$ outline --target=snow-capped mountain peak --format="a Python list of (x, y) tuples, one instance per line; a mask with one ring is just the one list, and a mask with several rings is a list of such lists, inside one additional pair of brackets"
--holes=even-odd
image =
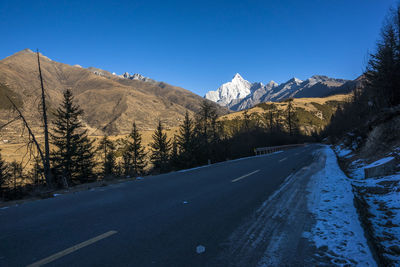
[(204, 97), (208, 99), (218, 103), (224, 106), (229, 105), (232, 101), (232, 100), (244, 98), (251, 93), (250, 87), (251, 89), (252, 84), (246, 80), (238, 73), (236, 73), (231, 81), (223, 84), (215, 91), (209, 91)]
[(122, 75), (118, 75), (119, 77), (132, 80), (138, 80), (148, 82), (156, 82), (156, 81), (150, 78), (144, 76), (140, 74), (136, 73), (132, 75), (127, 72), (123, 73)]
[(259, 82), (251, 83), (243, 78), (239, 73), (236, 73), (231, 81), (223, 84), (215, 91), (210, 91), (206, 93), (205, 98), (227, 107), (233, 110), (242, 110), (253, 106), (261, 102), (270, 101), (280, 101), (290, 97), (320, 97), (332, 94), (335, 90), (340, 92), (342, 86), (349, 81), (340, 79), (336, 79), (321, 75), (315, 75), (304, 81), (294, 77), (284, 83), (278, 85), (277, 83), (271, 80), (270, 82), (265, 85)]
[(286, 82), (286, 84), (290, 83), (294, 83), (299, 84), (303, 82), (303, 81), (295, 77), (292, 78)]
[(271, 89), (277, 86), (278, 86), (278, 82), (277, 84), (276, 82), (272, 80), (267, 84), (264, 86), (267, 87), (269, 89)]
[(240, 82), (244, 81), (243, 77), (238, 73), (236, 73), (232, 79), (232, 82)]

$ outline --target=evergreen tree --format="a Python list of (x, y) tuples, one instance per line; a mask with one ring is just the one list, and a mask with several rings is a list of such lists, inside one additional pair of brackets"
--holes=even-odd
[(17, 181), (18, 179), (22, 179), (23, 177), (22, 173), (23, 171), (22, 164), (14, 160), (14, 161), (11, 162), (9, 166), (10, 170), (10, 174), (11, 176), (14, 189), (14, 193), (16, 194), (17, 186), (18, 182)]
[(59, 178), (62, 178), (57, 182), (67, 184), (73, 182), (85, 182), (94, 177), (93, 173), (93, 169), (95, 165), (94, 157), (95, 153), (93, 147), (93, 141), (90, 141), (87, 135), (87, 131), (84, 129), (79, 117), (83, 114), (83, 110), (77, 105), (73, 104), (73, 96), (71, 90), (65, 90), (63, 94), (63, 101), (59, 108), (56, 111), (55, 115), (56, 119), (53, 122), (53, 132), (51, 136), (52, 143), (56, 149), (52, 154), (52, 160), (55, 171)]
[(374, 102), (376, 108), (380, 109), (381, 108), (393, 106), (400, 104), (400, 3), (397, 8), (391, 12), (390, 16), (388, 19), (381, 32), (381, 39), (378, 43), (376, 52), (370, 55), (366, 74), (368, 83), (368, 87), (370, 95), (370, 101)]
[(9, 169), (8, 165), (2, 158), (1, 153), (0, 155), (0, 192), (1, 194), (3, 190), (3, 186), (5, 185), (7, 181), (10, 177)]
[(195, 127), (197, 147), (196, 154), (198, 164), (204, 164), (208, 162), (208, 160), (213, 160), (214, 155), (212, 146), (217, 142), (218, 138), (218, 130), (216, 118), (218, 117), (216, 109), (209, 101), (204, 100), (201, 106), (201, 108), (196, 117), (196, 127)]
[(105, 159), (103, 171), (104, 171), (104, 175), (105, 177), (111, 175), (115, 174), (116, 164), (116, 160), (115, 155), (113, 151), (109, 151), (111, 152), (108, 152)]
[(129, 145), (129, 151), (131, 155), (133, 175), (137, 176), (144, 172), (143, 171), (146, 165), (146, 163), (145, 159), (146, 155), (144, 147), (142, 145), (142, 137), (138, 130), (135, 122), (134, 121), (132, 130), (129, 136), (132, 140)]
[(161, 173), (169, 171), (169, 162), (171, 146), (170, 142), (167, 138), (167, 136), (165, 132), (164, 131), (161, 121), (159, 121), (157, 128), (152, 136), (154, 142), (150, 143), (151, 151), (151, 161), (153, 164), (155, 169), (160, 171)]
[(95, 154), (94, 140), (90, 140), (85, 129), (84, 133), (79, 140), (77, 147), (77, 163), (76, 167), (77, 171), (77, 179), (81, 182), (88, 182), (92, 181), (96, 179), (96, 177), (94, 173), (94, 169), (96, 165), (95, 156), (96, 152)]
[(119, 161), (117, 165), (117, 169), (120, 176), (124, 175), (128, 178), (132, 173), (132, 159), (130, 150), (131, 144), (129, 135), (125, 137), (127, 138), (120, 138), (116, 140), (116, 157), (121, 157), (122, 161)]
[(298, 130), (298, 121), (297, 117), (295, 113), (295, 109), (293, 103), (293, 98), (289, 98), (289, 99), (285, 101), (288, 103), (286, 111), (287, 115), (287, 116), (286, 120), (289, 132), (290, 137), (291, 136), (299, 133)]
[(271, 104), (267, 106), (269, 111), (264, 114), (267, 128), (271, 134), (274, 130), (276, 130), (278, 122), (278, 115), (277, 113), (278, 111), (275, 105), (273, 104)]
[(178, 144), (176, 134), (173, 139), (172, 146), (172, 150), (170, 158), (170, 165), (174, 171), (175, 170), (180, 169), (182, 164), (179, 158)]
[(105, 135), (100, 141), (97, 150), (101, 153), (103, 161), (103, 170), (104, 176), (106, 176), (114, 174), (115, 167), (116, 163), (115, 158), (115, 146), (113, 142)]
[(248, 113), (248, 110), (245, 110), (243, 113), (243, 128), (244, 132), (249, 132), (250, 128), (251, 118), (251, 114)]
[(41, 163), (40, 158), (36, 157), (34, 163), (33, 169), (31, 171), (30, 175), (32, 178), (34, 184), (37, 185), (43, 182), (44, 174), (44, 169)]
[(179, 130), (179, 134), (177, 137), (177, 145), (179, 149), (179, 155), (181, 166), (184, 168), (188, 168), (192, 167), (196, 164), (195, 155), (195, 147), (194, 124), (192, 120), (189, 116), (189, 112), (186, 112), (184, 121), (180, 126)]
[(129, 150), (129, 146), (128, 144), (123, 148), (122, 155), (122, 166), (123, 172), (126, 177), (130, 176), (132, 172), (132, 156)]

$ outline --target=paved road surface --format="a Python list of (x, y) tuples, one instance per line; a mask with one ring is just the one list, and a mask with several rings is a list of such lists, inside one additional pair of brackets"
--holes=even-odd
[[(0, 266), (24, 266), (37, 263), (47, 263), (47, 266), (208, 266), (235, 265), (228, 253), (233, 245), (229, 241), (233, 233), (238, 232), (260, 206), (265, 201), (278, 190), (288, 176), (313, 163), (313, 152), (319, 148), (316, 144), (279, 153), (226, 162), (187, 171), (171, 173), (71, 194), (62, 195), (54, 198), (26, 203), (19, 206), (0, 210)], [(259, 261), (262, 255), (248, 250), (246, 261), (250, 266)], [(202, 254), (195, 251), (199, 244), (206, 249)]]

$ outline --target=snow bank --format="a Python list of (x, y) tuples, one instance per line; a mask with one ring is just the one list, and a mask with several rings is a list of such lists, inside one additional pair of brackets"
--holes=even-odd
[(395, 266), (400, 266), (400, 174), (376, 178), (370, 178), (354, 182), (354, 184), (361, 188), (363, 196), (369, 207), (368, 209), (372, 216), (368, 218), (371, 224), (374, 234), (375, 239), (383, 249), (383, 256), (393, 262)]
[(328, 146), (322, 152), (326, 157), (325, 168), (312, 176), (308, 188), (310, 192), (308, 203), (308, 207), (310, 211), (314, 216), (316, 220), (316, 224), (312, 229), (311, 234), (305, 233), (304, 236), (309, 236), (319, 250), (324, 252), (320, 257), (326, 257), (330, 258), (333, 265), (339, 265), (376, 266), (376, 265), (369, 248), (355, 208), (353, 202), (353, 194), (351, 184), (347, 177), (341, 170), (337, 163), (336, 157), (334, 153)]
[[(366, 201), (368, 210), (371, 216), (366, 218), (370, 223), (374, 238), (373, 242), (381, 248), (380, 255), (393, 263), (393, 266), (400, 266), (400, 174), (397, 174), (379, 177), (364, 178), (364, 169), (378, 166), (387, 163), (395, 158), (388, 153), (385, 157), (378, 160), (370, 164), (366, 164), (367, 159), (360, 159), (350, 162), (348, 170), (349, 174), (352, 179), (352, 183), (357, 189), (361, 197)], [(399, 154), (400, 147), (393, 148), (393, 154)], [(337, 153), (339, 157), (343, 157), (341, 153)], [(337, 146), (336, 151), (341, 150)], [(345, 156), (343, 158), (349, 158)]]

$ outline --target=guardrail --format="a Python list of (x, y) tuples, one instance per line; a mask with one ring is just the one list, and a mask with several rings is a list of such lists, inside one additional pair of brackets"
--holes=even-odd
[(286, 145), (269, 147), (255, 148), (254, 151), (256, 155), (268, 154), (271, 153), (279, 151), (281, 151), (293, 148), (298, 147), (304, 146), (306, 144), (293, 144), (289, 145)]

